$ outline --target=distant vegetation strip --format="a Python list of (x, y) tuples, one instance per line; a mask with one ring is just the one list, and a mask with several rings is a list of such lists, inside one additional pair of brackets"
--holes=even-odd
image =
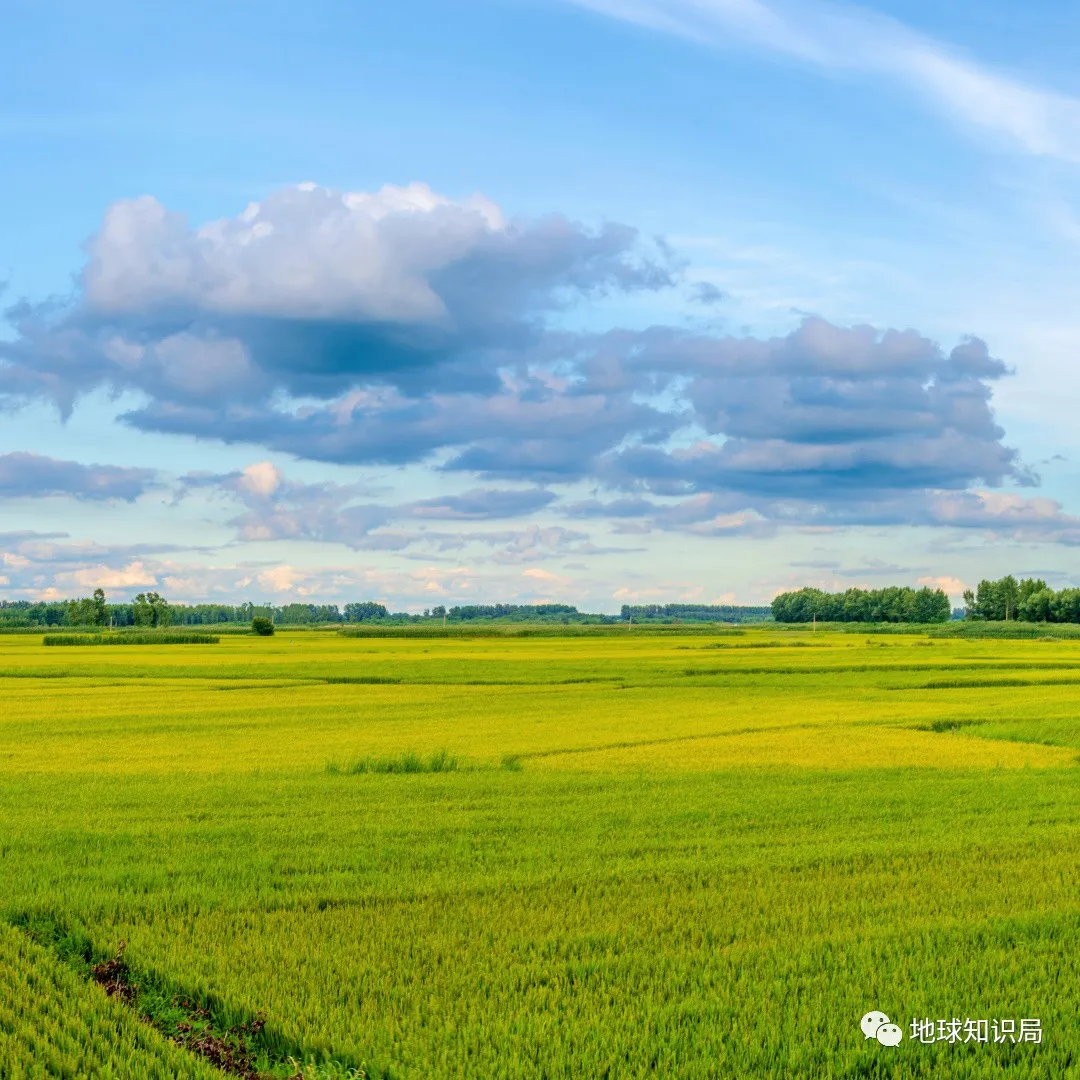
[(503, 623), (617, 625), (629, 622), (758, 622), (772, 620), (769, 607), (756, 606), (681, 604), (623, 606), (619, 615), (584, 612), (569, 604), (518, 604), (500, 603), (484, 605), (435, 606), (420, 613), (390, 612), (384, 604), (374, 601), (352, 602), (342, 605), (293, 603), (284, 605), (172, 604), (157, 593), (139, 593), (131, 603), (109, 603), (100, 588), (90, 597), (60, 601), (0, 601), (0, 634), (28, 627), (55, 628), (162, 628), (168, 626), (234, 626), (245, 631), (255, 619), (267, 619), (277, 627), (328, 627), (364, 624), (404, 626)]
[(623, 621), (650, 622), (758, 623), (772, 621), (773, 613), (770, 606), (707, 605), (697, 604), (654, 604), (637, 606), (623, 605), (620, 616)]
[(198, 633), (182, 633), (148, 632), (147, 633), (59, 634), (48, 634), (43, 637), (43, 646), (81, 646), (215, 644), (219, 643), (220, 636)]
[(777, 623), (836, 622), (841, 623), (896, 623), (929, 624), (947, 622), (952, 614), (948, 597), (942, 589), (899, 587), (890, 587), (877, 590), (849, 589), (841, 593), (828, 593), (812, 587), (779, 594), (772, 602), (771, 610)]
[(547, 637), (606, 637), (634, 635), (688, 635), (731, 636), (744, 635), (746, 631), (723, 625), (700, 623), (695, 624), (625, 623), (612, 625), (490, 623), (475, 622), (467, 624), (395, 626), (368, 625), (342, 628), (338, 632), (339, 636), (351, 638), (520, 638)]
[[(819, 624), (819, 629), (833, 629), (852, 634), (881, 635), (925, 635), (930, 638), (941, 639), (955, 638), (1021, 640), (1071, 640), (1080, 639), (1080, 625), (1064, 623), (1036, 623), (1012, 621), (990, 622), (963, 619), (951, 621), (944, 624)], [(806, 632), (810, 629), (803, 624), (790, 629)]]
[(1080, 588), (1067, 588), (1054, 592), (1043, 579), (1027, 578), (1019, 580), (1010, 575), (996, 581), (982, 580), (976, 590), (965, 590), (965, 619), (970, 621), (999, 622), (1019, 621), (1029, 623), (1080, 624)]
[(929, 630), (929, 636), (942, 638), (955, 637), (991, 639), (1066, 640), (1080, 639), (1080, 624), (1029, 623), (1012, 621), (1004, 622), (982, 622), (965, 620)]
[[(1080, 588), (1051, 589), (1043, 579), (1029, 578), (1018, 579), (1009, 574), (998, 580), (982, 580), (976, 589), (964, 591), (965, 608), (957, 610), (953, 626), (939, 628), (932, 636), (950, 635), (1011, 638), (1042, 637), (1073, 637), (1080, 628)], [(953, 615), (943, 589), (892, 587), (876, 590), (850, 589), (834, 594), (810, 587), (779, 594), (770, 606), (776, 622), (781, 624), (832, 623), (933, 625), (947, 623)]]

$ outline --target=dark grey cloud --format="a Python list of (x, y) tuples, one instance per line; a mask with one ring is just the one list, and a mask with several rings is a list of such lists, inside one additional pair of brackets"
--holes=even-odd
[(909, 580), (917, 575), (929, 573), (931, 568), (924, 566), (913, 567), (890, 563), (876, 559), (870, 559), (860, 566), (853, 568), (837, 568), (835, 572), (838, 577), (854, 579), (863, 579), (871, 577), (887, 577), (893, 580)]
[(156, 402), (125, 417), (129, 423), (143, 430), (254, 444), (305, 458), (344, 464), (402, 464), (419, 461), (441, 449), (458, 448), (445, 467), (452, 471), (480, 471), (493, 478), (563, 481), (589, 475), (598, 456), (623, 442), (629, 433), (642, 440), (659, 440), (677, 430), (682, 418), (633, 400), (632, 394), (577, 393), (570, 389), (552, 389), (527, 378), (484, 395), (472, 392), (438, 393), (411, 399), (394, 392), (356, 392), (321, 407), (284, 411), (268, 403), (256, 408), (207, 403), (198, 405)]
[(476, 489), (461, 494), (415, 501), (408, 506), (409, 515), (416, 518), (458, 520), (489, 520), (523, 516), (547, 506), (558, 497), (552, 492), (538, 488), (526, 490), (510, 490)]
[(713, 283), (702, 281), (691, 284), (689, 291), (689, 296), (692, 301), (707, 306), (713, 306), (726, 299), (726, 294)]
[(133, 501), (155, 483), (155, 470), (92, 464), (87, 465), (28, 452), (13, 452), (0, 456), (0, 497), (40, 497), (60, 495), (95, 501), (115, 499)]
[(0, 534), (0, 548), (28, 559), (37, 565), (59, 565), (71, 567), (80, 566), (91, 560), (111, 567), (152, 556), (183, 552), (208, 552), (216, 549), (208, 546), (179, 545), (167, 543), (107, 544), (71, 539), (67, 533), (39, 534)]

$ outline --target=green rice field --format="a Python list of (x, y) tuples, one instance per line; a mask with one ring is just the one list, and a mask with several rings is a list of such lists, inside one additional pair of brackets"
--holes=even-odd
[[(184, 1045), (185, 1002), (231, 1026), (256, 1023), (260, 1076), (463, 1078), (1080, 1078), (1080, 640), (748, 630), (683, 634), (637, 630), (592, 635), (353, 637), (317, 632), (111, 648), (43, 647), (41, 634), (0, 636), (0, 1077), (207, 1078), (226, 1074)], [(1039, 1020), (1040, 1042), (915, 1037), (912, 1020)], [(110, 997), (87, 974), (121, 944), (137, 998)], [(860, 1016), (883, 1010), (906, 1032), (898, 1047), (863, 1038)]]

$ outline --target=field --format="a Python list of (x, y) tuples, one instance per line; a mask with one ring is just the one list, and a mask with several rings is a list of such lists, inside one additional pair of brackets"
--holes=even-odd
[[(415, 1078), (828, 1077), (1080, 1077), (1080, 640), (1011, 640), (753, 630), (743, 632), (502, 638), (348, 638), (322, 632), (222, 638), (215, 644), (43, 647), (41, 635), (0, 637), (0, 1077), (221, 1077), (219, 1070), (175, 1044), (90, 980), (65, 941), (86, 940), (101, 959), (124, 943), (132, 977), (168, 1002), (195, 1001), (231, 1023), (265, 1017), (260, 1043), (279, 1061), (322, 1062), (302, 1075)], [(912, 1018), (1039, 1018), (1042, 1043), (921, 1042), (909, 1035)], [(863, 1039), (858, 1018), (880, 1008), (906, 1029), (897, 1048)]]

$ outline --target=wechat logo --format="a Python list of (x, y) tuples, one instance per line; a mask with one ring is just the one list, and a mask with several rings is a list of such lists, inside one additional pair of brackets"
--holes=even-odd
[(871, 1011), (863, 1016), (860, 1025), (866, 1039), (876, 1038), (883, 1046), (897, 1046), (903, 1038), (903, 1031), (901, 1027), (891, 1022), (887, 1015), (879, 1011)]

